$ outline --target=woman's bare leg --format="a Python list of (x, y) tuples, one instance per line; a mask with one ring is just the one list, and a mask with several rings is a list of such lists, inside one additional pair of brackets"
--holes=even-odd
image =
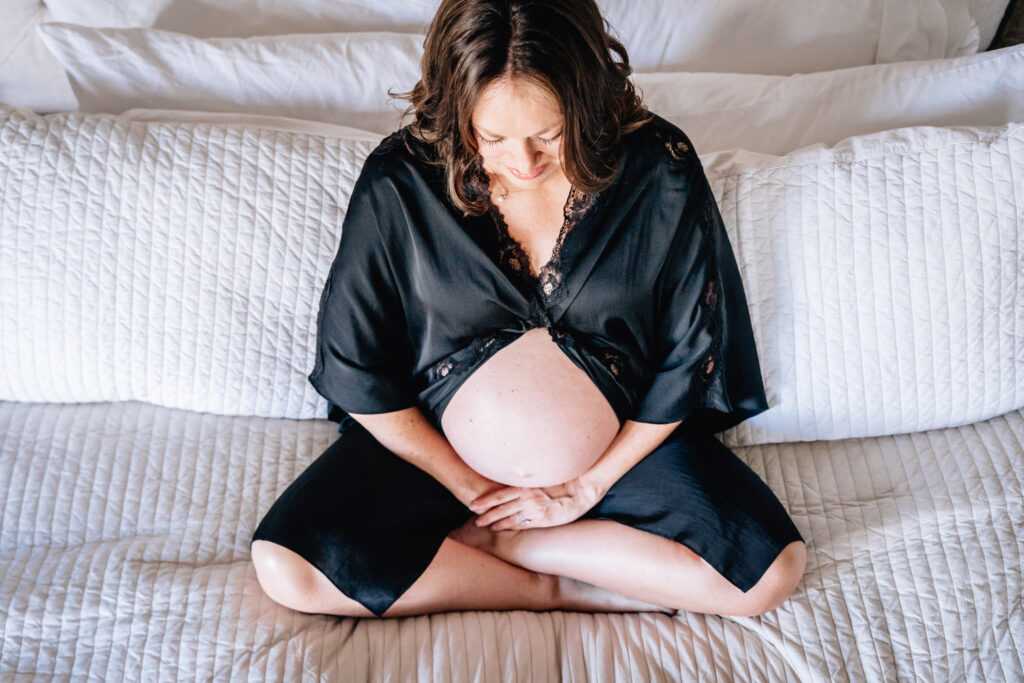
[[(538, 611), (560, 609), (580, 611), (655, 611), (663, 608), (602, 590), (591, 591), (565, 590), (575, 584), (562, 577), (537, 573), (512, 565), (485, 551), (467, 545), (447, 537), (429, 567), (385, 613), (385, 617), (413, 615), (462, 610), (505, 610), (522, 609)], [(294, 551), (269, 541), (257, 540), (252, 543), (252, 556), (262, 588), (275, 601), (298, 611), (364, 617), (375, 616), (366, 607), (345, 595), (321, 572)]]
[(609, 520), (582, 520), (555, 527), (493, 532), (486, 528), (474, 527), (472, 519), (453, 533), (453, 537), (468, 545), (485, 550), (508, 562), (534, 571), (568, 577), (638, 600), (700, 613), (754, 615), (770, 611), (786, 601), (802, 577), (806, 560), (805, 543), (796, 541), (786, 546), (759, 582), (746, 593), (739, 590), (700, 557), (681, 544), (666, 538)]

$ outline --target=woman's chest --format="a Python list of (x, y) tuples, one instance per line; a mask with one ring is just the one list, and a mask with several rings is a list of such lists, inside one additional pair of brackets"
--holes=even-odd
[[(432, 234), (420, 234), (410, 250), (412, 260), (401, 270), (400, 278), (410, 278), (404, 293), (405, 310), (412, 330), (431, 348), (456, 346), (500, 330), (520, 330), (542, 324), (560, 323), (580, 332), (605, 336), (622, 328), (609, 321), (619, 318), (630, 319), (634, 334), (652, 324), (655, 318), (655, 285), (664, 249), (632, 236), (628, 225), (606, 225), (562, 224), (560, 233), (534, 234), (533, 250), (484, 216), (469, 228), (487, 232), (473, 240), (465, 234), (456, 234), (450, 239), (438, 239)], [(545, 254), (543, 263), (536, 263), (535, 254)]]
[(541, 200), (530, 200), (517, 198), (513, 201), (505, 201), (491, 208), (490, 213), (499, 248), (498, 259), (499, 264), (512, 270), (519, 275), (539, 279), (545, 266), (553, 266), (563, 241), (574, 223), (566, 210), (570, 200), (558, 199), (558, 195), (551, 195)]
[(501, 202), (501, 207), (494, 203), (481, 215), (463, 216), (428, 203), (409, 212), (403, 229), (393, 234), (394, 269), (412, 329), (428, 336), (447, 335), (456, 343), (499, 329), (527, 329), (540, 309), (549, 314), (550, 321), (590, 327), (599, 332), (608, 316), (648, 316), (653, 305), (655, 280), (665, 256), (665, 234), (657, 214), (614, 192), (597, 195), (578, 193), (568, 184), (561, 202)]

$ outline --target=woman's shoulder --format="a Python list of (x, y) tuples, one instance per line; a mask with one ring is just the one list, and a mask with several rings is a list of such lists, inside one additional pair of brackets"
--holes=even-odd
[(408, 124), (384, 137), (366, 158), (364, 172), (372, 172), (374, 177), (389, 176), (393, 181), (411, 176), (431, 177), (437, 173), (436, 166), (430, 163), (430, 151), (427, 145), (415, 137), (409, 130)]
[(624, 153), (636, 158), (637, 166), (650, 172), (681, 171), (688, 175), (701, 165), (690, 139), (682, 129), (672, 122), (649, 110), (650, 119), (640, 127), (623, 136)]
[(432, 157), (432, 150), (430, 146), (413, 135), (410, 129), (410, 123), (384, 137), (370, 153), (370, 157), (378, 158), (382, 161), (387, 160), (397, 163), (402, 163), (418, 165), (425, 165)]
[(385, 136), (370, 153), (371, 156), (381, 156), (385, 157), (401, 152), (406, 145), (406, 139), (413, 137), (408, 134), (408, 124)]

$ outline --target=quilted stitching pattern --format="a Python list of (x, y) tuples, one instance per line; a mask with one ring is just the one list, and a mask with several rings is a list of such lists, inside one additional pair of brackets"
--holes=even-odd
[(727, 151), (702, 158), (743, 276), (770, 408), (723, 434), (725, 444), (736, 445), (885, 435), (967, 424), (1024, 407), (1024, 196), (1024, 125), (1019, 123), (996, 127), (908, 128), (848, 139), (831, 148), (815, 146), (781, 157)]
[(316, 305), (336, 249), (349, 194), (364, 160), (376, 143), (221, 124), (132, 123), (107, 115), (64, 114), (44, 118), (0, 104), (0, 366), (0, 398), (30, 401), (142, 400), (161, 405), (222, 414), (309, 418), (326, 416), (326, 403), (305, 379), (314, 362)]
[[(307, 418), (325, 415), (326, 405), (305, 379), (313, 364), (316, 303), (337, 244), (351, 186), (374, 143), (224, 124), (132, 123), (107, 115), (66, 114), (42, 117), (0, 105), (0, 364), (0, 399), (39, 401), (135, 400), (222, 414)], [(1024, 229), (1024, 193), (1016, 189), (1024, 173), (1024, 125), (998, 127), (910, 128), (852, 138), (831, 148), (813, 147), (777, 158), (718, 152), (703, 159), (741, 268), (771, 408), (722, 435), (727, 446), (891, 434), (966, 424), (1024, 406)]]
[(780, 498), (809, 544), (807, 572), (793, 597), (782, 608), (758, 618), (680, 615), (508, 611), (447, 613), (392, 620), (359, 620), (295, 613), (263, 594), (250, 561), (248, 542), (261, 515), (292, 480), (338, 436), (333, 422), (214, 416), (132, 402), (83, 405), (0, 403), (0, 672), (121, 680), (237, 677), (274, 681), (320, 676), (323, 680), (595, 680), (677, 680), (864, 681), (897, 680), (1021, 680), (1024, 645), (1024, 583), (1024, 410), (968, 426), (878, 438), (749, 447), (736, 451)]

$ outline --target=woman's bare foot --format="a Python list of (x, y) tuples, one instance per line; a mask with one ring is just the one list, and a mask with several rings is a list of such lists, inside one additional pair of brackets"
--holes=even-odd
[[(657, 611), (673, 616), (678, 610), (661, 606), (630, 598), (615, 592), (589, 583), (563, 576), (554, 576), (558, 581), (559, 602), (564, 610), (571, 611), (600, 612), (628, 612)], [(516, 530), (492, 531), (487, 527), (479, 527), (474, 523), (477, 517), (473, 516), (464, 524), (450, 533), (449, 537), (459, 542), (490, 553), (512, 564), (516, 564), (510, 556), (507, 545), (512, 538), (522, 532)]]

